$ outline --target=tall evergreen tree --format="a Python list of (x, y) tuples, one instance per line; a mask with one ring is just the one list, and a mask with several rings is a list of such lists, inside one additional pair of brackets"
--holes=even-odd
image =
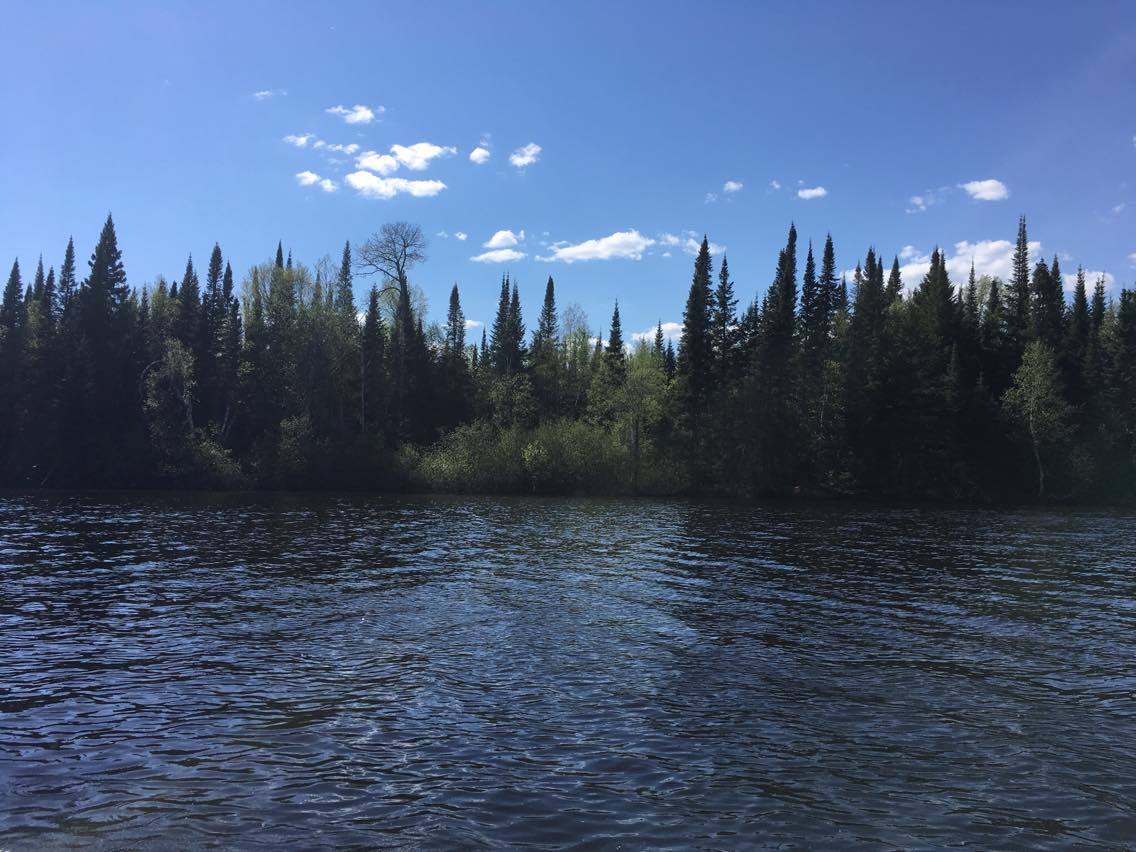
[(1004, 297), (1008, 342), (1015, 361), (1021, 356), (1029, 336), (1031, 308), (1030, 303), (1030, 278), (1029, 249), (1025, 217), (1021, 216), (1019, 222), (1018, 234), (1012, 262), (1012, 274), (1008, 290)]
[(685, 412), (688, 417), (696, 418), (701, 414), (712, 383), (713, 339), (711, 331), (712, 315), (711, 273), (712, 269), (708, 239), (704, 236), (695, 263), (692, 281), (684, 311), (677, 363), (677, 373), (683, 384), (682, 392)]
[(713, 295), (710, 331), (713, 366), (713, 379), (716, 390), (725, 390), (735, 377), (737, 353), (736, 312), (737, 300), (734, 294), (734, 287), (730, 277), (727, 258), (723, 255), (718, 278), (718, 285)]

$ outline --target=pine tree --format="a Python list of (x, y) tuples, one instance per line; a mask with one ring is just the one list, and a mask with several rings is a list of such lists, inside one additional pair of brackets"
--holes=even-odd
[(609, 336), (605, 351), (605, 362), (608, 367), (611, 380), (614, 385), (620, 386), (626, 381), (626, 355), (624, 347), (618, 301), (616, 301), (613, 312)]
[(518, 371), (522, 369), (526, 353), (524, 342), (526, 332), (522, 317), (518, 285), (513, 281), (508, 313), (510, 351), (509, 356), (511, 363), (512, 371)]
[(60, 272), (59, 285), (59, 296), (61, 312), (65, 312), (70, 308), (77, 290), (76, 265), (73, 239), (69, 238)]
[(353, 292), (353, 281), (352, 260), (350, 243), (346, 241), (344, 248), (338, 274), (334, 297), (334, 301), (337, 311), (354, 319), (356, 313)]
[(1085, 361), (1088, 354), (1092, 320), (1087, 293), (1085, 270), (1080, 266), (1077, 272), (1072, 305), (1069, 315), (1063, 352), (1062, 365), (1070, 400), (1075, 405), (1083, 405), (1088, 398), (1084, 382)]
[(793, 487), (797, 475), (799, 450), (792, 451), (800, 416), (796, 370), (797, 328), (796, 228), (791, 224), (785, 248), (780, 253), (773, 283), (769, 289), (762, 312), (757, 364), (750, 381), (750, 409), (757, 414), (752, 421), (751, 445), (756, 449), (755, 465), (751, 475), (751, 486), (757, 493), (783, 493)]
[(723, 255), (718, 278), (718, 286), (713, 296), (710, 331), (713, 362), (714, 385), (716, 390), (725, 390), (734, 378), (736, 362), (736, 300), (733, 283), (730, 279), (727, 258)]
[(282, 245), (282, 241), (280, 241), (277, 246), (275, 262), (275, 267), (278, 269), (284, 269), (284, 257)]
[(545, 294), (531, 348), (532, 376), (535, 393), (542, 412), (552, 417), (559, 413), (560, 406), (562, 365), (554, 282), (551, 276), (547, 280)]
[(885, 305), (889, 305), (902, 300), (902, 292), (903, 288), (900, 267), (897, 255), (894, 259), (884, 292), (885, 301)]
[(1054, 256), (1052, 267), (1047, 267), (1044, 261), (1039, 261), (1034, 269), (1030, 287), (1031, 292), (1030, 335), (1032, 339), (1041, 340), (1051, 351), (1056, 352), (1061, 345), (1065, 336), (1064, 321), (1064, 297), (1058, 258)]
[(712, 268), (708, 239), (704, 236), (696, 259), (692, 281), (685, 308), (677, 362), (677, 373), (682, 381), (683, 408), (687, 417), (696, 419), (701, 415), (712, 385), (713, 341), (711, 330), (711, 280)]
[(1024, 350), (1030, 331), (1030, 279), (1029, 250), (1025, 217), (1021, 216), (1019, 222), (1018, 236), (1012, 262), (1012, 275), (1008, 290), (1005, 296), (1005, 312), (1009, 347), (1016, 361)]
[(199, 348), (199, 339), (201, 305), (199, 281), (190, 255), (178, 292), (179, 307), (175, 327), (175, 335), (185, 346), (190, 353), (196, 353)]
[(369, 294), (362, 334), (361, 365), (360, 426), (363, 433), (381, 433), (385, 428), (381, 420), (385, 406), (383, 376), (384, 378), (385, 336), (379, 305), (379, 289), (373, 285)]
[(510, 320), (510, 290), (508, 274), (502, 276), (502, 281), (497, 312), (492, 326), (488, 352), (492, 362), (494, 371), (498, 374), (507, 377), (512, 371), (513, 367), (512, 356), (513, 344), (511, 337), (513, 331)]

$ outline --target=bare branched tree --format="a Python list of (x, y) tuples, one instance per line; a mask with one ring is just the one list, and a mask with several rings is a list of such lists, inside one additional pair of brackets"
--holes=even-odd
[(383, 224), (380, 231), (367, 239), (356, 251), (358, 269), (365, 274), (382, 275), (385, 283), (398, 287), (407, 285), (407, 273), (414, 266), (426, 259), (427, 242), (419, 225), (401, 221)]

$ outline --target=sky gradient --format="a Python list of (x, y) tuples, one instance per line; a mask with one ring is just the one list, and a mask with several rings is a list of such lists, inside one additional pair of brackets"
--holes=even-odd
[(596, 330), (605, 326), (618, 296), (626, 334), (680, 320), (692, 266), (689, 241), (705, 233), (726, 252), (743, 302), (764, 293), (791, 220), (805, 242), (833, 234), (840, 268), (852, 268), (870, 244), (901, 261), (910, 287), (934, 245), (945, 245), (956, 282), (974, 260), (980, 272), (1007, 274), (1018, 215), (1025, 214), (1040, 253), (1061, 256), (1063, 272), (1107, 272), (1112, 291), (1136, 281), (1136, 9), (1130, 2), (1003, 4), (863, 4), (463, 3), (408, 4), (189, 3), (5, 4), (6, 68), (0, 79), (2, 188), (0, 258), (30, 271), (38, 254), (58, 268), (68, 235), (87, 258), (107, 211), (113, 211), (131, 285), (180, 275), (189, 252), (203, 264), (217, 241), (238, 275), (272, 256), (278, 239), (308, 265), (398, 218), (419, 223), (430, 239), (429, 260), (413, 274), (439, 320), (452, 282), (459, 283), (468, 319), (490, 321), (504, 271), (518, 279), (530, 329), (549, 274), (556, 278), (559, 304), (581, 303)]

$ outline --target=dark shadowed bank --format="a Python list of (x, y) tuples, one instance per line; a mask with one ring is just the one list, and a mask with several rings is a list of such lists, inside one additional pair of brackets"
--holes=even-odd
[[(495, 321), (471, 342), (455, 283), (444, 324), (427, 324), (425, 301), (410, 276), (426, 259), (426, 242), (418, 226), (391, 222), (357, 248), (305, 267), (278, 245), (274, 261), (254, 266), (239, 285), (219, 246), (213, 248), (202, 282), (191, 258), (180, 280), (130, 288), (110, 216), (80, 280), (73, 241), (68, 243), (58, 275), (40, 260), (29, 283), (14, 262), (0, 303), (0, 485), (12, 488), (122, 488), (334, 490), (726, 496), (747, 499), (771, 495), (842, 496), (994, 502), (1034, 499), (1121, 503), (1136, 498), (1136, 291), (1123, 290), (1116, 301), (1079, 269), (1067, 304), (1059, 261), (1030, 258), (1025, 219), (1020, 220), (1011, 279), (976, 277), (956, 286), (938, 250), (920, 282), (904, 282), (896, 258), (889, 273), (875, 248), (868, 248), (849, 279), (839, 272), (832, 238), (802, 247), (792, 226), (770, 282), (736, 287), (724, 255), (716, 266), (705, 238), (694, 263), (677, 347), (661, 325), (649, 339), (624, 340), (617, 302), (607, 325), (596, 329), (576, 304), (559, 310), (555, 282), (549, 277), (532, 334), (525, 325), (518, 282), (503, 278)], [(353, 300), (356, 274), (375, 282), (362, 311)]]

